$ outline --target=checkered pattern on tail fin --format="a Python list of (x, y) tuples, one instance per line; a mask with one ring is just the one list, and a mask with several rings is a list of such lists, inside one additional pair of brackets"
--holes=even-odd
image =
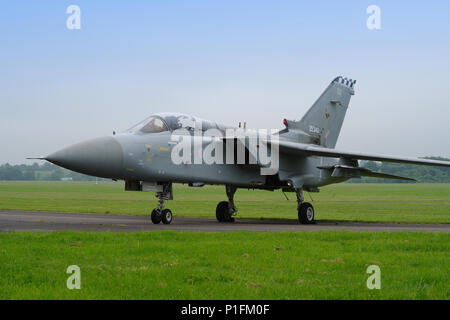
[(337, 76), (332, 82), (332, 83), (335, 82), (342, 84), (348, 87), (353, 88), (356, 82), (356, 80), (349, 79), (341, 76)]

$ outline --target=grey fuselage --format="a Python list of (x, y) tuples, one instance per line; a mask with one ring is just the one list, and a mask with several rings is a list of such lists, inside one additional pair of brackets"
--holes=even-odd
[(276, 177), (270, 182), (272, 176), (262, 176), (258, 165), (218, 164), (174, 164), (171, 159), (171, 151), (174, 145), (168, 144), (171, 140), (171, 132), (164, 132), (142, 135), (125, 133), (114, 137), (123, 148), (123, 164), (125, 176), (117, 177), (124, 180), (154, 181), (169, 182), (192, 183), (201, 182), (208, 184), (225, 184), (251, 188), (284, 187), (290, 176), (294, 175), (303, 177), (304, 186), (312, 188), (343, 181), (342, 179), (333, 178), (323, 170), (317, 169), (318, 166), (338, 163), (337, 159), (318, 157), (302, 157), (286, 154), (280, 154), (279, 171)]
[[(209, 164), (204, 163), (198, 164), (190, 163), (175, 164), (171, 157), (172, 149), (178, 144), (173, 141), (172, 130), (154, 133), (143, 133), (139, 131), (129, 131), (112, 136), (99, 138), (79, 143), (59, 151), (47, 157), (47, 160), (65, 168), (89, 175), (118, 180), (132, 181), (167, 182), (233, 185), (244, 188), (267, 189), (271, 190), (282, 188), (290, 189), (289, 182), (300, 183), (302, 187), (313, 191), (318, 187), (343, 181), (347, 179), (332, 177), (329, 171), (318, 169), (318, 166), (324, 166), (339, 163), (338, 159), (324, 157), (310, 156), (299, 157), (297, 154), (279, 153), (279, 171), (273, 175), (261, 175), (261, 165), (255, 164), (224, 164), (215, 163)], [(299, 141), (298, 133), (280, 130), (279, 139)], [(228, 127), (217, 125), (220, 131)], [(201, 149), (203, 150), (209, 141), (205, 141)], [(194, 131), (190, 131), (191, 136), (195, 135)]]

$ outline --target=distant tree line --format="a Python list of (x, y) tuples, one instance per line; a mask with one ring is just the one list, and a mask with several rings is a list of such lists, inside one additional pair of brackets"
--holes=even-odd
[(66, 180), (81, 181), (92, 181), (97, 179), (94, 177), (74, 172), (57, 166), (47, 162), (40, 165), (38, 163), (34, 163), (31, 165), (19, 164), (21, 165), (11, 165), (7, 163), (0, 166), (0, 180), (8, 180), (31, 181), (35, 180), (50, 181)]
[[(92, 181), (97, 179), (94, 177), (78, 173), (65, 169), (59, 167), (47, 162), (40, 165), (37, 163), (30, 165), (20, 164), (22, 165), (14, 165), (6, 164), (0, 165), (0, 180), (48, 180), (53, 181), (62, 180), (85, 181)], [(360, 165), (373, 171), (385, 173), (412, 178), (424, 183), (450, 183), (450, 168), (424, 166), (392, 163), (386, 162), (382, 163), (370, 161), (360, 161)], [(352, 179), (348, 182), (355, 183), (409, 183), (401, 180), (380, 179), (365, 177), (359, 179)], [(445, 161), (450, 161), (450, 159), (439, 157), (425, 157), (425, 159), (429, 159)]]

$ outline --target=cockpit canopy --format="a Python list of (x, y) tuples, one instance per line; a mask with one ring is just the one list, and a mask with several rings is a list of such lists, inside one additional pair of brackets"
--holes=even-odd
[(222, 130), (226, 128), (218, 125), (214, 122), (207, 120), (184, 114), (174, 113), (157, 113), (159, 114), (154, 114), (127, 130), (127, 131), (132, 133), (136, 132), (145, 133), (158, 133), (166, 131), (173, 131), (181, 128), (185, 128), (189, 130), (198, 130), (205, 131), (211, 129), (217, 129)]
[(164, 121), (161, 118), (153, 116), (150, 116), (144, 120), (127, 130), (127, 131), (132, 132), (153, 133), (157, 133), (161, 132), (168, 131), (168, 128)]

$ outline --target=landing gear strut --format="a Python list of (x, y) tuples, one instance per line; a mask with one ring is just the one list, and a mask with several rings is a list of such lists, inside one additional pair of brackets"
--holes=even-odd
[(228, 199), (228, 201), (223, 201), (218, 204), (216, 208), (216, 217), (219, 222), (234, 222), (235, 220), (233, 216), (237, 214), (237, 209), (234, 204), (234, 195), (237, 189), (236, 187), (231, 186), (227, 185), (226, 188), (226, 192)]
[(298, 218), (300, 223), (303, 224), (313, 224), (315, 223), (314, 216), (314, 209), (311, 203), (305, 202), (304, 201), (302, 187), (298, 189), (296, 189), (298, 208)]
[(172, 213), (170, 209), (164, 209), (165, 201), (173, 198), (172, 193), (172, 183), (168, 184), (162, 184), (162, 191), (157, 191), (156, 196), (158, 199), (158, 204), (156, 208), (152, 210), (151, 219), (154, 224), (158, 224), (162, 221), (163, 224), (171, 224), (173, 217)]

